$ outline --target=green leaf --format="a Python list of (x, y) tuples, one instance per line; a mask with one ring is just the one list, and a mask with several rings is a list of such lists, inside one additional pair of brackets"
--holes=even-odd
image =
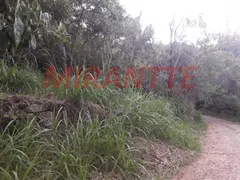
[(31, 38), (31, 45), (34, 50), (36, 49), (37, 45), (36, 39), (34, 35), (32, 35)]
[(17, 48), (20, 42), (21, 42), (22, 36), (24, 32), (24, 25), (20, 17), (16, 16), (18, 17), (15, 17), (14, 28), (14, 34), (15, 44)]
[(61, 34), (65, 34), (66, 32), (66, 27), (65, 26), (61, 21), (58, 27), (57, 32)]
[(66, 29), (65, 25), (61, 22), (60, 23), (57, 30), (55, 34), (57, 38), (61, 39), (61, 41), (65, 42), (67, 38), (66, 37)]

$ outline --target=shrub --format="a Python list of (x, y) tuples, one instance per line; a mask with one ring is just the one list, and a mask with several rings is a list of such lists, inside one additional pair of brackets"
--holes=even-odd
[(213, 94), (215, 95), (211, 95), (205, 103), (204, 108), (204, 110), (210, 111), (214, 113), (218, 114), (222, 113), (226, 115), (237, 116), (239, 115), (240, 109), (239, 102), (237, 97), (232, 95), (227, 95)]

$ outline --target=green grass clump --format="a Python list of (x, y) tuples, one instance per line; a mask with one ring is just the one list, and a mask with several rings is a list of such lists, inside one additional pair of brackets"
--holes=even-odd
[(43, 90), (43, 80), (40, 74), (28, 68), (18, 68), (15, 64), (13, 67), (9, 67), (5, 64), (3, 60), (1, 61), (0, 62), (0, 91), (3, 92), (15, 92), (19, 93), (32, 94)]
[(65, 128), (61, 128), (55, 127), (50, 136), (46, 136), (47, 130), (40, 130), (35, 120), (34, 119), (27, 123), (9, 126), (7, 131), (0, 135), (0, 175), (1, 179), (83, 179), (81, 180), (88, 179), (91, 171), (96, 169), (103, 172), (110, 174), (116, 171), (127, 177), (133, 176), (136, 171), (137, 167), (132, 158), (130, 146), (127, 144), (129, 136), (127, 132), (121, 128), (121, 123), (116, 122), (112, 122), (101, 124), (97, 121), (88, 124), (80, 121), (75, 125), (65, 123)]
[[(187, 112), (187, 109), (184, 104), (179, 104), (173, 103), (169, 100), (165, 98), (157, 96), (153, 94), (146, 94), (139, 90), (131, 88), (123, 89), (115, 89), (111, 87), (107, 87), (103, 89), (95, 88), (89, 82), (89, 86), (86, 88), (81, 88), (75, 89), (73, 88), (65, 89), (63, 85), (58, 89), (54, 89), (55, 94), (59, 97), (65, 99), (69, 99), (73, 102), (77, 103), (87, 101), (93, 101), (93, 102), (105, 105), (109, 109), (110, 113), (118, 112), (120, 108), (122, 112), (119, 122), (121, 120), (123, 124), (126, 131), (138, 136), (153, 137), (170, 142), (171, 143), (182, 148), (195, 149), (199, 149), (200, 147), (197, 134), (188, 124), (188, 123), (180, 119), (183, 114)], [(197, 117), (197, 121), (201, 121), (201, 116), (199, 113)], [(50, 90), (54, 88), (50, 88)]]
[(136, 92), (132, 91), (132, 92), (126, 95), (122, 101), (126, 100), (124, 104), (128, 104), (126, 108), (127, 112), (125, 116), (128, 117), (128, 123), (134, 132), (149, 137), (155, 137), (155, 138), (167, 141), (177, 146), (182, 148), (195, 149), (199, 149), (200, 145), (198, 139), (198, 137), (193, 129), (185, 122), (180, 119), (176, 116), (171, 103), (167, 100), (163, 98), (157, 97), (155, 95), (151, 94), (146, 95), (140, 92)]
[[(121, 121), (125, 130), (134, 135), (137, 136), (153, 137), (167, 141), (173, 144), (182, 148), (195, 149), (199, 149), (200, 146), (196, 132), (189, 126), (187, 122), (181, 120), (178, 115), (179, 111), (176, 107), (177, 105), (172, 103), (171, 101), (162, 97), (159, 97), (153, 94), (146, 94), (138, 90), (130, 88), (124, 89), (116, 89), (107, 87), (104, 89), (98, 89), (94, 88), (90, 83), (88, 88), (80, 89), (76, 89), (72, 88), (65, 90), (62, 86), (62, 92), (59, 88), (57, 94), (64, 98), (79, 102), (81, 101), (92, 101), (101, 104), (105, 105), (113, 116), (115, 112), (121, 111), (121, 115), (118, 119), (118, 121)], [(180, 108), (182, 109), (186, 109), (183, 104)], [(198, 118), (202, 117), (199, 114)], [(114, 115), (112, 118), (116, 118)]]

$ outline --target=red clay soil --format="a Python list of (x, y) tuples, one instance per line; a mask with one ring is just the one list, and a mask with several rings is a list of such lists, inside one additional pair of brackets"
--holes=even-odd
[(184, 168), (173, 180), (240, 180), (240, 124), (236, 123), (230, 122), (216, 118), (206, 116), (204, 117), (208, 124), (208, 130), (206, 138), (203, 143), (203, 150), (201, 154), (199, 159), (192, 164)]

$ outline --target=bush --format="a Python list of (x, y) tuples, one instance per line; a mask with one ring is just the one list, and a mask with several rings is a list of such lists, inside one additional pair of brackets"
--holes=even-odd
[(240, 111), (240, 105), (237, 97), (232, 95), (226, 95), (214, 94), (209, 97), (207, 101), (205, 101), (204, 110), (212, 112), (218, 114), (222, 113), (223, 114), (233, 116), (238, 116)]

